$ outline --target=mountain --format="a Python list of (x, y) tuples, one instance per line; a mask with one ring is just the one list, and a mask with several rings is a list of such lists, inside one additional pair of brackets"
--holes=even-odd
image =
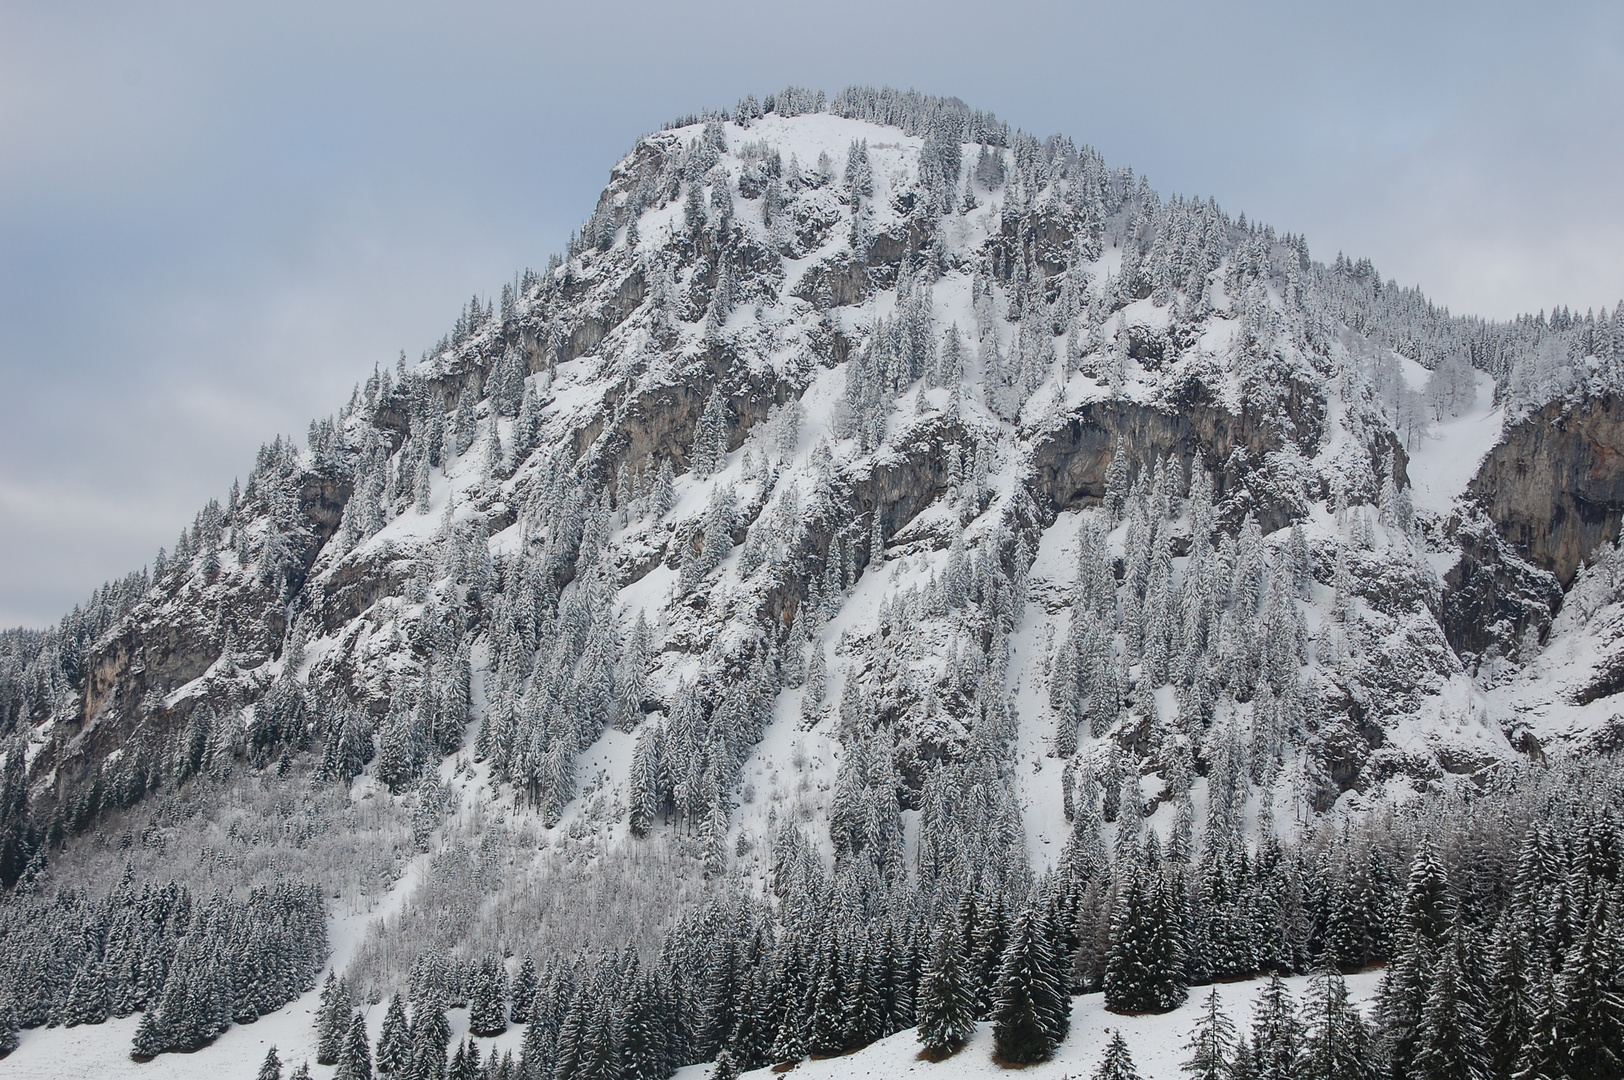
[[(454, 1009), (455, 1032), (525, 1023), (525, 1054), (575, 1077), (598, 1016), (618, 1048), (637, 1044), (636, 1017), (684, 1016), (647, 1073), (737, 1050), (747, 1065), (848, 1048), (914, 1023), (916, 986), (943, 925), (956, 926), (984, 996), (1023, 925), (1072, 989), (1105, 990), (1127, 929), (1112, 907), (1154, 912), (1191, 889), (1210, 914), (1231, 880), (1255, 924), (1230, 956), (1210, 929), (1142, 931), (1180, 955), (1178, 983), (1411, 956), (1419, 930), (1327, 945), (1325, 918), (1345, 889), (1364, 888), (1370, 923), (1395, 927), (1437, 821), (1477, 830), (1439, 856), (1457, 885), (1486, 837), (1471, 800), (1498, 790), (1505, 821), (1527, 821), (1526, 791), (1612, 791), (1624, 676), (1619, 526), (1624, 513), (1624, 314), (1543, 313), (1502, 324), (1454, 316), (1355, 260), (1313, 261), (1306, 241), (1151, 185), (1063, 136), (1039, 140), (954, 100), (856, 88), (832, 98), (793, 89), (639, 138), (564, 256), (471, 304), (421, 361), (375, 372), (338, 413), (264, 447), (248, 476), (143, 571), (105, 587), (53, 629), (0, 638), (0, 879), (11, 889), (0, 927), (14, 947), (12, 1013), (25, 1031), (18, 1067), (65, 1070), (61, 1039), (106, 1029), (142, 1057), (203, 1046), (200, 1068), (310, 1008), (324, 966), (345, 975), (333, 1058), (355, 993), (380, 1049), (390, 995)], [(875, 967), (873, 1000), (825, 1032), (817, 994), (862, 995), (817, 946), (783, 947), (813, 922)], [(790, 985), (806, 998), (740, 1018)]]

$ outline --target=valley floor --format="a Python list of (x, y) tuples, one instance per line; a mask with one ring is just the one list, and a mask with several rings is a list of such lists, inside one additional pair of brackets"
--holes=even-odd
[[(24, 1031), (19, 1049), (0, 1063), (0, 1078), (26, 1080), (122, 1080), (160, 1077), (181, 1080), (252, 1080), (268, 1049), (274, 1044), (288, 1069), (315, 1055), (314, 1017), (320, 994), (313, 992), (249, 1026), (234, 1025), (214, 1044), (194, 1054), (167, 1054), (143, 1065), (127, 1056), (139, 1016), (92, 1026)], [(1177, 1080), (1188, 1052), (1183, 1048), (1210, 987), (1196, 987), (1184, 1007), (1162, 1016), (1119, 1016), (1105, 1012), (1100, 993), (1073, 998), (1071, 1031), (1054, 1060), (1016, 1071), (1025, 1080), (1085, 1080), (1092, 1075), (1113, 1032), (1120, 1030), (1143, 1080)], [(1007, 1071), (993, 1062), (991, 1024), (982, 1023), (971, 1042), (958, 1054), (938, 1064), (921, 1059), (914, 1029), (905, 1030), (855, 1052), (833, 1058), (802, 1061), (786, 1074), (796, 1080), (961, 1080), (1002, 1075)], [(1255, 980), (1217, 986), (1226, 1011), (1241, 1031), (1249, 1026), (1253, 1003), (1267, 981)], [(1373, 970), (1347, 978), (1350, 1000), (1369, 1013), (1382, 972)], [(523, 1028), (512, 1028), (502, 1037), (480, 1040), (482, 1056), (511, 1049), (516, 1058)], [(679, 1069), (675, 1080), (708, 1080), (714, 1067), (708, 1063)], [(455, 1041), (467, 1035), (467, 1009), (449, 1011)], [(383, 1020), (384, 1004), (367, 1010), (373, 1040)], [(1284, 980), (1299, 1002), (1308, 988), (1306, 976)], [(330, 1078), (333, 1068), (311, 1065), (316, 1080)], [(772, 1068), (744, 1074), (758, 1080), (771, 1080)]]

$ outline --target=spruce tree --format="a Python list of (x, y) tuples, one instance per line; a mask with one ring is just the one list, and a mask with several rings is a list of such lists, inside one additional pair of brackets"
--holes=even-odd
[(376, 1050), (376, 1065), (378, 1072), (386, 1074), (400, 1072), (409, 1066), (411, 1059), (411, 1032), (404, 1003), (398, 994), (392, 998), (385, 1015)]
[(1306, 1028), (1299, 1058), (1300, 1074), (1318, 1080), (1374, 1080), (1377, 1071), (1371, 1059), (1371, 1040), (1366, 1025), (1356, 1009), (1349, 1003), (1346, 986), (1339, 972), (1333, 970), (1316, 974), (1311, 981), (1304, 1009)]
[(333, 1080), (372, 1080), (372, 1061), (365, 1019), (358, 1009), (353, 1016), (339, 1058)]
[(1618, 951), (1618, 928), (1614, 923), (1609, 902), (1604, 896), (1591, 907), (1582, 932), (1569, 948), (1555, 986), (1554, 1005), (1556, 1042), (1564, 1059), (1567, 1075), (1574, 1080), (1599, 1080), (1624, 1074), (1624, 958)]
[(10, 1000), (0, 1000), (0, 1058), (4, 1058), (16, 1049), (19, 1043), (19, 1025), (16, 1011)]
[(414, 1004), (411, 1031), (412, 1035), (411, 1074), (412, 1080), (440, 1080), (444, 1077), (447, 1065), (447, 1053), (451, 1039), (450, 1026), (444, 1008), (433, 998)]
[(451, 1057), (446, 1075), (446, 1080), (478, 1080), (477, 1074), (468, 1054), (468, 1043), (466, 1039), (458, 1044)]
[(1181, 1066), (1181, 1071), (1199, 1080), (1231, 1080), (1231, 1070), (1235, 1033), (1234, 1023), (1222, 1009), (1222, 1003), (1218, 991), (1211, 990), (1203, 1003), (1200, 1017), (1184, 1047), (1191, 1054)]
[(533, 1011), (538, 982), (537, 972), (534, 960), (529, 956), (525, 956), (513, 981), (511, 990), (510, 1019), (513, 1024), (527, 1024)]
[(488, 956), (481, 961), (476, 971), (469, 1004), (469, 1022), (471, 1034), (482, 1037), (493, 1037), (505, 1031), (507, 1026), (505, 975), (500, 960), (493, 956)]
[(338, 1063), (350, 1025), (350, 998), (348, 987), (330, 970), (322, 988), (320, 1004), (315, 1021), (317, 1036), (317, 1063), (323, 1065), (334, 1065)]
[(1185, 999), (1181, 929), (1168, 888), (1156, 871), (1132, 867), (1125, 871), (1127, 880), (1121, 885), (1113, 915), (1103, 984), (1106, 1008), (1118, 1013), (1160, 1013), (1176, 1008)]
[(665, 1080), (664, 1031), (654, 988), (645, 977), (633, 979), (624, 1002), (621, 1028), (620, 1061), (622, 1076), (629, 1080)]
[(1285, 985), (1278, 976), (1272, 975), (1254, 1007), (1251, 1040), (1253, 1076), (1260, 1080), (1294, 1080), (1302, 1042), (1302, 1026), (1295, 1003)]
[(1119, 1031), (1114, 1031), (1111, 1040), (1101, 1061), (1092, 1076), (1092, 1080), (1142, 1080), (1137, 1072), (1130, 1053)]
[(992, 1018), (995, 1050), (1002, 1059), (1010, 1063), (1025, 1064), (1049, 1059), (1069, 1028), (1069, 998), (1057, 975), (1045, 933), (1045, 922), (1036, 906), (1029, 906), (1019, 916), (1004, 953), (995, 985)]
[(929, 962), (921, 978), (916, 1006), (919, 1041), (931, 1055), (940, 1057), (955, 1052), (968, 1040), (975, 1027), (975, 996), (965, 960), (960, 950), (958, 929), (950, 921), (937, 932)]
[(274, 1044), (268, 1051), (256, 1075), (256, 1080), (282, 1080), (282, 1064)]
[(1456, 940), (1444, 949), (1431, 977), (1429, 990), (1416, 1033), (1416, 1047), (1409, 1074), (1415, 1080), (1482, 1080), (1488, 1064), (1483, 1034), (1479, 1021), (1481, 1005), (1470, 983), (1462, 955), (1464, 928), (1457, 920), (1453, 933)]

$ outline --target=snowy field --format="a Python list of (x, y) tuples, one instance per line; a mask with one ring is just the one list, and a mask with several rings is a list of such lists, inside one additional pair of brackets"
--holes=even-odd
[[(251, 1025), (234, 1025), (214, 1044), (193, 1054), (167, 1054), (143, 1065), (127, 1056), (139, 1015), (94, 1026), (23, 1031), (20, 1048), (0, 1064), (0, 1077), (34, 1080), (125, 1080), (129, 1078), (175, 1078), (179, 1080), (252, 1080), (269, 1047), (275, 1046), (288, 1069), (308, 1059), (316, 1080), (332, 1077), (334, 1068), (315, 1065), (314, 1017), (320, 995), (313, 992)], [(1183, 1007), (1163, 1016), (1118, 1016), (1105, 1012), (1100, 993), (1074, 997), (1071, 1032), (1052, 1061), (1019, 1070), (1028, 1080), (1059, 1080), (1090, 1077), (1112, 1033), (1120, 1030), (1144, 1080), (1176, 1080), (1187, 1053), (1183, 1048), (1209, 987), (1196, 987)], [(798, 1080), (879, 1080), (907, 1077), (923, 1080), (959, 1080), (1003, 1074), (1005, 1070), (993, 1062), (991, 1024), (982, 1023), (971, 1042), (958, 1054), (938, 1064), (922, 1059), (914, 1029), (905, 1030), (846, 1056), (800, 1062), (789, 1073)], [(1266, 980), (1217, 985), (1225, 1010), (1241, 1031), (1248, 1028), (1253, 1004)], [(1348, 977), (1350, 999), (1368, 1012), (1382, 974), (1378, 970)], [(502, 1037), (478, 1040), (483, 1055), (511, 1050), (517, 1059), (523, 1028), (511, 1028)], [(467, 1009), (449, 1011), (454, 1043), (467, 1035)], [(679, 1069), (676, 1080), (707, 1080), (714, 1067), (708, 1064)], [(375, 1042), (385, 1013), (383, 1003), (367, 1010), (370, 1033)], [(1284, 980), (1299, 1004), (1309, 985), (1306, 976)], [(770, 1068), (744, 1074), (762, 1080), (776, 1075)]]

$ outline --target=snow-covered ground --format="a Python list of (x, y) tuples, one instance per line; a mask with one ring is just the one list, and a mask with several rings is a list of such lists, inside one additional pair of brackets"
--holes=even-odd
[[(320, 995), (313, 992), (251, 1025), (231, 1027), (215, 1044), (193, 1054), (166, 1054), (145, 1065), (130, 1060), (128, 1051), (139, 1017), (71, 1029), (42, 1029), (23, 1032), (20, 1048), (0, 1064), (0, 1077), (36, 1080), (123, 1080), (164, 1077), (179, 1080), (250, 1080), (273, 1044), (288, 1070), (307, 1059), (317, 1080), (332, 1076), (333, 1068), (314, 1065), (314, 1018)], [(1162, 1016), (1119, 1016), (1105, 1012), (1099, 993), (1074, 997), (1071, 1032), (1053, 1060), (1020, 1071), (1034, 1080), (1062, 1080), (1090, 1076), (1113, 1032), (1120, 1031), (1144, 1080), (1176, 1080), (1187, 1051), (1183, 1048), (1210, 987), (1197, 987), (1184, 1007)], [(789, 1072), (800, 1080), (966, 1080), (1003, 1074), (1005, 1070), (993, 1062), (991, 1025), (983, 1022), (963, 1051), (937, 1064), (922, 1058), (914, 1029), (905, 1030), (849, 1055), (800, 1062)], [(1227, 1013), (1243, 1032), (1250, 1023), (1252, 1006), (1266, 984), (1264, 979), (1216, 986)], [(1350, 999), (1368, 1012), (1382, 973), (1368, 972), (1348, 977)], [(482, 1055), (511, 1051), (517, 1059), (523, 1029), (515, 1027), (496, 1039), (479, 1039)], [(467, 1036), (467, 1009), (449, 1012), (454, 1043)], [(714, 1068), (708, 1064), (679, 1069), (676, 1080), (707, 1080)], [(367, 1009), (370, 1033), (375, 1042), (383, 1019), (383, 1003)], [(1307, 989), (1307, 977), (1284, 980), (1299, 1004)], [(346, 927), (335, 927), (335, 944), (345, 939), (352, 948), (358, 939), (346, 939)], [(770, 1068), (745, 1075), (765, 1080), (777, 1074)]]
[(1504, 418), (1503, 410), (1493, 404), (1493, 378), (1486, 373), (1477, 371), (1478, 386), (1475, 405), (1458, 416), (1446, 418), (1433, 424), (1429, 431), (1411, 451), (1408, 469), (1413, 501), (1417, 509), (1447, 514), (1477, 472), (1484, 458), (1500, 440)]
[[(1193, 988), (1190, 999), (1183, 1007), (1161, 1016), (1121, 1016), (1105, 1012), (1100, 993), (1073, 998), (1071, 1032), (1051, 1061), (1022, 1068), (1018, 1075), (1031, 1080), (1082, 1080), (1093, 1073), (1113, 1033), (1120, 1031), (1144, 1080), (1176, 1080), (1189, 1051), (1184, 1048), (1210, 987)], [(938, 1063), (923, 1059), (914, 1029), (903, 1031), (853, 1053), (837, 1057), (799, 1062), (787, 1075), (803, 1080), (960, 1080), (1004, 1075), (1007, 1070), (993, 1062), (991, 1024), (981, 1023), (971, 1041), (956, 1055)], [(1267, 983), (1257, 980), (1216, 986), (1225, 1010), (1241, 1032), (1249, 1028), (1253, 1004)], [(1368, 971), (1347, 978), (1350, 1000), (1368, 1014), (1382, 974)], [(676, 1080), (706, 1080), (714, 1069), (709, 1064), (680, 1069)], [(1306, 976), (1284, 980), (1299, 1004), (1309, 985)], [(744, 1074), (762, 1080), (778, 1075), (772, 1068)]]

